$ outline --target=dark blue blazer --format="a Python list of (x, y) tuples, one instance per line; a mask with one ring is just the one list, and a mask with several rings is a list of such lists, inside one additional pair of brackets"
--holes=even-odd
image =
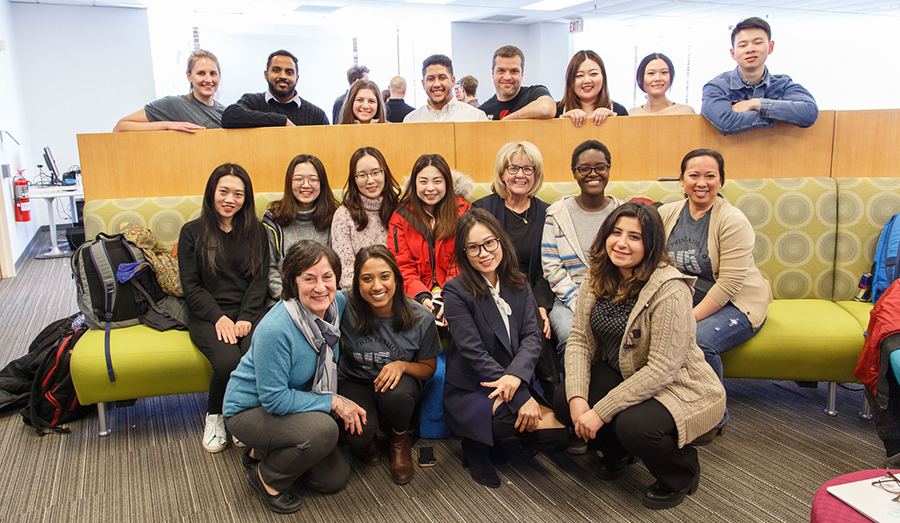
[(506, 374), (516, 375), (523, 382), (508, 406), (515, 412), (532, 396), (528, 389), (541, 351), (541, 337), (534, 311), (534, 303), (530, 288), (526, 285), (521, 289), (501, 288), (501, 296), (510, 306), (512, 313), (509, 319), (511, 336), (507, 335), (501, 315), (492, 299), (479, 300), (466, 291), (461, 282), (463, 276), (458, 276), (445, 284), (443, 291), (445, 316), (449, 324), (450, 336), (449, 351), (447, 356), (444, 401), (446, 422), (454, 433), (491, 445), (493, 441), (491, 426), (493, 400), (487, 397), (493, 389), (481, 386), (481, 382), (491, 382)]
[[(536, 197), (532, 197), (532, 204), (527, 213), (527, 219), (534, 220), (534, 234), (530, 248), (530, 254), (527, 260), (527, 268), (526, 275), (538, 304), (548, 310), (552, 308), (556, 296), (543, 276), (543, 272), (541, 256), (541, 249), (542, 233), (549, 204)], [(502, 228), (506, 229), (505, 223), (506, 213), (505, 201), (499, 195), (492, 193), (474, 202), (471, 207), (484, 208), (497, 219)]]

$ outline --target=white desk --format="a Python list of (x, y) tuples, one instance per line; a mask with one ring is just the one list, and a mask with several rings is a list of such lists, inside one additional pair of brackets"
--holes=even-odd
[(76, 198), (84, 196), (83, 190), (75, 184), (71, 186), (57, 186), (41, 188), (29, 188), (28, 194), (30, 198), (43, 199), (47, 202), (51, 237), (51, 249), (44, 253), (36, 256), (37, 259), (43, 259), (65, 257), (73, 254), (68, 249), (64, 250), (60, 250), (57, 239), (56, 220), (54, 209), (56, 209), (54, 204), (57, 198), (65, 197), (70, 198), (71, 206), (74, 220), (76, 211)]

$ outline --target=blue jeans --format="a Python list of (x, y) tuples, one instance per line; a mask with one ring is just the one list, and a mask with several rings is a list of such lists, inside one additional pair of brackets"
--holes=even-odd
[(557, 342), (556, 352), (562, 362), (569, 335), (573, 325), (574, 317), (574, 312), (556, 297), (552, 308), (548, 313), (548, 317), (551, 327), (552, 332)]
[[(759, 330), (754, 331), (748, 317), (732, 303), (728, 303), (716, 312), (697, 323), (696, 334), (696, 342), (703, 352), (706, 360), (721, 381), (723, 380), (723, 367), (720, 355), (753, 338)], [(726, 410), (722, 420), (716, 428), (720, 427), (728, 421), (729, 415), (726, 406)]]

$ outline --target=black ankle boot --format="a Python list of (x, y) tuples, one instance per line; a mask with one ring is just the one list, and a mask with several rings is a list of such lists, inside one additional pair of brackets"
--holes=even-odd
[(692, 495), (699, 487), (700, 472), (699, 469), (695, 475), (687, 486), (676, 492), (672, 492), (661, 485), (659, 480), (647, 488), (642, 498), (642, 502), (646, 507), (656, 510), (672, 508), (680, 504), (684, 499), (686, 495)]
[(629, 466), (635, 462), (635, 459), (633, 455), (629, 453), (622, 457), (615, 459), (610, 459), (602, 458), (599, 466), (597, 470), (597, 474), (600, 479), (607, 481), (611, 481), (620, 478), (624, 476)]
[(500, 485), (500, 480), (493, 465), (490, 460), (489, 455), (489, 446), (483, 443), (467, 438), (463, 438), (462, 442), (463, 460), (462, 462), (463, 466), (468, 468), (472, 477), (477, 483), (493, 488), (498, 488)]

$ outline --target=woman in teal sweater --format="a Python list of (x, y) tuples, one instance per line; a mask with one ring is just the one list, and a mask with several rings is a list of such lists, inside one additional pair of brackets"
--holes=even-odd
[(367, 413), (353, 402), (337, 394), (337, 360), (340, 316), (345, 306), (345, 298), (335, 293), (341, 270), (339, 258), (331, 248), (310, 240), (302, 240), (290, 248), (283, 262), (282, 277), (284, 282), (281, 299), (258, 324), (249, 350), (231, 376), (225, 395), (224, 413), (228, 428), (247, 446), (242, 461), (247, 469), (250, 486), (257, 491), (271, 511), (289, 514), (300, 509), (302, 502), (289, 488), (301, 477), (310, 489), (331, 494), (341, 489), (349, 477), (350, 467), (346, 452), (336, 446), (341, 427), (352, 434), (361, 434)]

